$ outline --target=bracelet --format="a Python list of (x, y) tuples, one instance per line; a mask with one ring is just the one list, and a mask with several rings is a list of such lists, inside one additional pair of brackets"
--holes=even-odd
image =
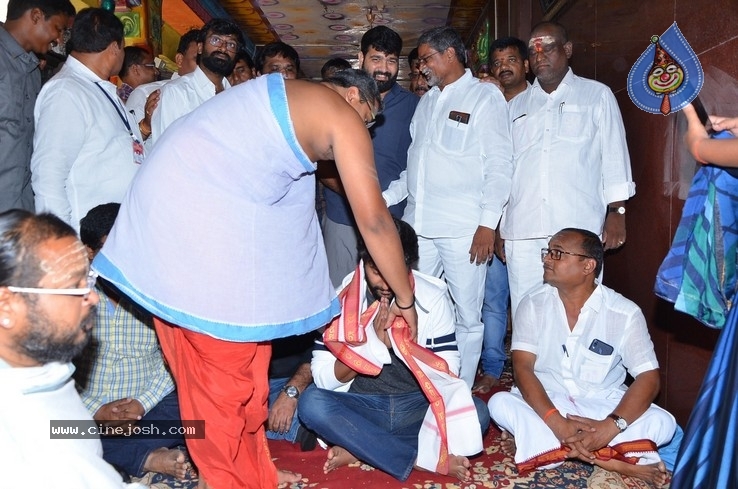
[(700, 154), (699, 153), (699, 148), (701, 144), (705, 139), (698, 139), (694, 144), (693, 146), (694, 156), (697, 161), (698, 162), (702, 164), (708, 164), (708, 162), (701, 158)]
[(543, 417), (543, 421), (545, 422), (553, 413), (558, 412), (558, 409), (554, 407), (555, 408), (552, 408), (548, 411), (546, 413)]
[(139, 129), (144, 140), (148, 139), (148, 138), (151, 134), (151, 128), (147, 133), (142, 127), (143, 120), (140, 120), (138, 124)]
[(400, 306), (396, 299), (395, 301), (395, 305), (401, 310), (408, 310), (414, 307), (415, 303), (415, 296), (413, 295), (411, 304), (408, 306), (404, 307)]

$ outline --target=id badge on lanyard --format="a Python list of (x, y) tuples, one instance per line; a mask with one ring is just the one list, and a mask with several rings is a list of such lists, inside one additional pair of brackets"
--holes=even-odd
[(140, 165), (144, 162), (145, 156), (145, 149), (143, 144), (134, 134), (127, 118), (124, 109), (122, 112), (119, 106), (121, 104), (115, 102), (107, 92), (96, 82), (96, 86), (100, 89), (113, 106), (126, 128), (132, 140), (132, 151), (134, 163)]
[(131, 131), (132, 145), (133, 155), (134, 159), (134, 163), (140, 165), (144, 162), (145, 156), (145, 151), (143, 143), (138, 140)]

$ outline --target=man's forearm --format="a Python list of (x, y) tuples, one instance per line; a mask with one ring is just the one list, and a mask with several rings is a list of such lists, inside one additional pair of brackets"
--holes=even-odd
[(302, 393), (313, 381), (312, 373), (311, 372), (310, 363), (302, 363), (287, 383), (287, 385), (290, 385), (294, 386)]

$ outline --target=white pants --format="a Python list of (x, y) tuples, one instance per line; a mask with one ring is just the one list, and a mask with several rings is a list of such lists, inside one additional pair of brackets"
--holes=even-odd
[(486, 272), (486, 265), (471, 264), (469, 251), (473, 237), (471, 235), (459, 238), (430, 238), (419, 237), (419, 257), (418, 268), (420, 272), (445, 279), (456, 310), (456, 335), (460, 357), (460, 377), (472, 388), (481, 354), (484, 331), (484, 327), (481, 318)]
[[(515, 463), (519, 464), (543, 453), (560, 448), (561, 442), (515, 389), (514, 392), (501, 392), (492, 396), (488, 403), (491, 417), (498, 426), (514, 436), (516, 446)], [(618, 435), (609, 443), (611, 447), (623, 442), (642, 439), (652, 440), (658, 447), (667, 443), (674, 437), (676, 422), (672, 415), (653, 403), (644, 414), (630, 424), (626, 430)], [(620, 392), (612, 398), (601, 397), (595, 398), (575, 398), (561, 393), (549, 393), (550, 399), (563, 416), (570, 414), (596, 419), (603, 419), (615, 409), (619, 402)], [(657, 451), (636, 453), (626, 455), (641, 457), (638, 464), (652, 464), (661, 460)], [(541, 467), (546, 469), (558, 466), (560, 462)]]
[(548, 248), (549, 237), (520, 240), (505, 240), (505, 251), (509, 283), (511, 303), (511, 316), (514, 324), (515, 313), (520, 302), (531, 289), (543, 283), (543, 269), (541, 257), (541, 248)]

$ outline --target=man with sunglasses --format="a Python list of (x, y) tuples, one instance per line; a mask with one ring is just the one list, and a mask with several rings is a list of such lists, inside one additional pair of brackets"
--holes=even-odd
[[(102, 459), (102, 448), (91, 417), (82, 403), (71, 378), (74, 368), (70, 362), (87, 344), (93, 326), (98, 296), (94, 290), (95, 275), (90, 273), (87, 254), (74, 229), (52, 214), (37, 215), (18, 209), (0, 213), (0, 384), (2, 391), (0, 406), (0, 451), (3, 469), (3, 487), (47, 487), (84, 489), (121, 488), (125, 486), (117, 471)], [(66, 436), (56, 436), (49, 426), (69, 429)], [(138, 483), (129, 487), (143, 488)]]
[(162, 134), (172, 122), (195, 109), (203, 103), (231, 86), (227, 78), (232, 72), (236, 62), (236, 53), (244, 47), (245, 43), (243, 35), (237, 24), (228, 19), (216, 18), (203, 25), (198, 42), (198, 65), (193, 72), (173, 80), (162, 87), (158, 105), (151, 115), (151, 133), (149, 145), (154, 145)]
[[(511, 346), (516, 385), (510, 392), (496, 393), (489, 401), (490, 415), (503, 431), (501, 438), (503, 451), (514, 459), (520, 472), (557, 466), (568, 459), (578, 459), (611, 471), (642, 479), (659, 488), (666, 482), (666, 469), (656, 448), (671, 441), (677, 426), (672, 415), (653, 403), (660, 389), (659, 367), (643, 314), (636, 304), (598, 282), (605, 250), (598, 235), (586, 230), (569, 228), (557, 232), (541, 252), (544, 283), (524, 298), (517, 311)], [(628, 388), (625, 384), (626, 373), (635, 379)]]

